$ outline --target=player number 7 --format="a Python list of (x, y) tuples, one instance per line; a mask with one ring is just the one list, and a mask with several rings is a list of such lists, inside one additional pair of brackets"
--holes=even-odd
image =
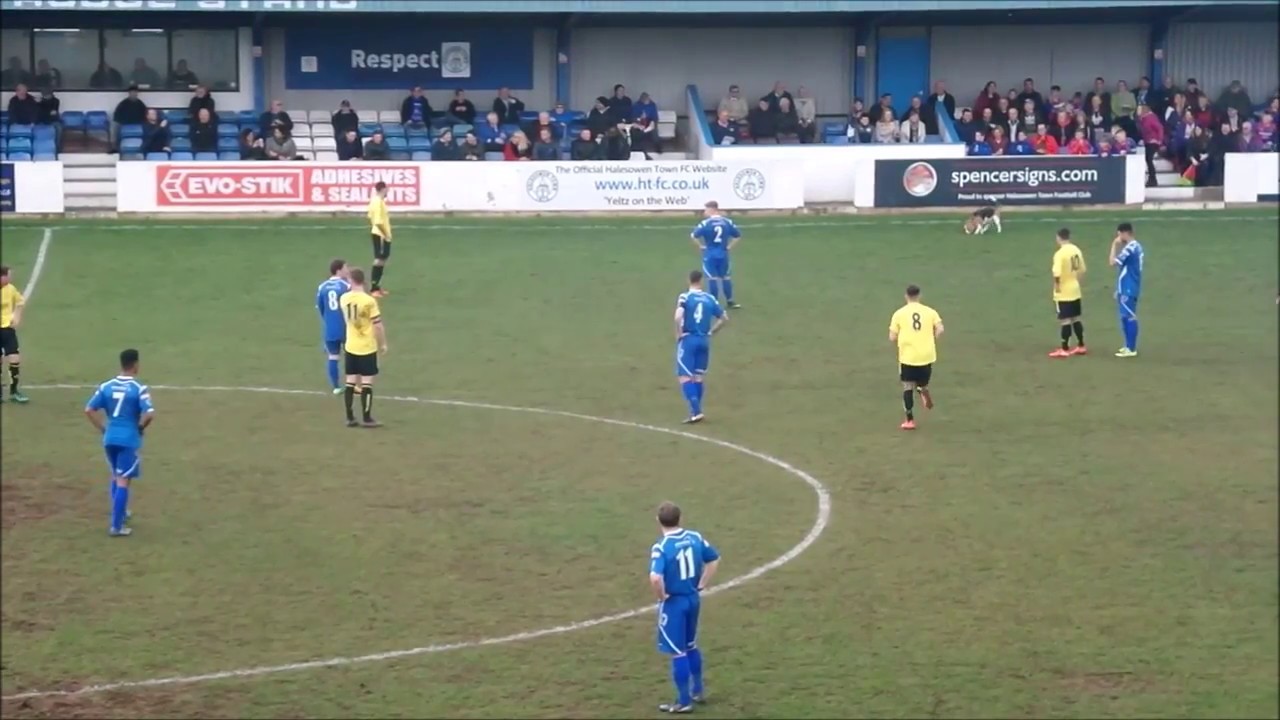
[(119, 417), (126, 394), (122, 391), (112, 391), (112, 398), (115, 404), (112, 413), (112, 417)]

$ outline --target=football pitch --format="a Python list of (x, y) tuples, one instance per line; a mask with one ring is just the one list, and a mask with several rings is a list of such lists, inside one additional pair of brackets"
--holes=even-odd
[[(230, 221), (66, 221), (4, 224), (2, 258), (22, 288), (51, 237), (20, 333), (28, 406), (3, 405), (2, 680), (4, 717), (647, 717), (673, 695), (667, 663), (656, 652), (646, 568), (657, 503), (671, 498), (724, 555), (717, 582), (742, 581), (705, 601), (699, 643), (707, 659), (708, 717), (1277, 717), (1277, 531), (1277, 215), (1268, 212), (1007, 215), (1003, 235), (964, 236), (960, 216), (740, 218), (745, 237), (733, 260), (738, 310), (712, 349), (704, 423), (689, 430), (673, 371), (672, 310), (698, 258), (687, 237), (694, 218), (399, 220), (382, 303), (390, 347), (377, 386), (378, 430), (345, 429), (341, 399), (329, 395), (313, 295), (333, 256), (368, 268), (368, 231), (361, 218)], [(132, 501), (134, 536), (108, 539), (108, 477), (97, 438), (80, 413), (91, 387), (115, 374), (118, 350), (137, 346), (158, 411)], [(901, 433), (901, 395), (886, 326), (908, 283), (917, 283), (947, 324), (932, 384), (938, 406)], [(1054, 230), (1069, 225), (1090, 266), (1084, 299), (1089, 357), (1047, 359), (1059, 338), (1049, 292)], [(1120, 220), (1131, 220), (1146, 250), (1140, 357), (1123, 361), (1106, 250)]]

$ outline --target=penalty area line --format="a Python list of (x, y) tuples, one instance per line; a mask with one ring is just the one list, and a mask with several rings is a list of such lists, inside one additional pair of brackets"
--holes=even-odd
[[(278, 665), (248, 667), (194, 675), (184, 675), (97, 684), (70, 690), (48, 690), (17, 693), (0, 698), (7, 701), (47, 697), (67, 697), (114, 691), (201, 683), (219, 680), (248, 678), (323, 668), (349, 666), (452, 651), (508, 644), (583, 630), (656, 612), (655, 605), (650, 604), (634, 609), (581, 621), (496, 637), (350, 656), (343, 656)], [(825, 485), (814, 476), (777, 457), (728, 441), (670, 428), (629, 421), (551, 409), (407, 396), (380, 396), (380, 400), (387, 401), (502, 411), (573, 419), (631, 429), (648, 431), (703, 442), (737, 452), (769, 464), (804, 482), (817, 496), (817, 513), (814, 522), (802, 540), (780, 556), (741, 575), (715, 585), (702, 595), (714, 595), (748, 583), (793, 561), (812, 546), (829, 526), (831, 514), (831, 495)], [(290, 395), (327, 396), (328, 392), (263, 387), (150, 385), (152, 391), (236, 392)], [(92, 389), (97, 385), (54, 384), (27, 386), (31, 389)]]

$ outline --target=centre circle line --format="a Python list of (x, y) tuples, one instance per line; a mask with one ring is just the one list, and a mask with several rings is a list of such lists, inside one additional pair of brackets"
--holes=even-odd
[[(270, 666), (255, 666), (196, 675), (174, 676), (91, 685), (71, 690), (32, 691), (2, 696), (2, 701), (57, 696), (66, 697), (121, 690), (192, 684), (227, 679), (236, 679), (323, 668), (356, 665), (464, 649), (501, 645), (588, 629), (654, 612), (654, 605), (648, 604), (643, 607), (586, 620), (535, 630), (476, 640), (426, 646), (354, 656), (347, 656)], [(401, 396), (379, 396), (380, 400), (387, 401), (494, 410), (576, 419), (596, 423), (659, 433), (698, 441), (735, 451), (774, 466), (805, 482), (817, 497), (818, 505), (815, 521), (803, 539), (779, 557), (738, 576), (715, 585), (701, 595), (709, 596), (743, 585), (791, 562), (812, 546), (829, 525), (831, 513), (831, 496), (824, 484), (812, 475), (777, 457), (731, 442), (676, 429), (567, 411), (467, 401)], [(231, 386), (188, 386), (150, 385), (153, 390), (205, 392), (238, 392), (285, 395), (328, 396), (329, 392), (263, 387)], [(97, 385), (50, 384), (26, 386), (31, 389), (93, 389)]]

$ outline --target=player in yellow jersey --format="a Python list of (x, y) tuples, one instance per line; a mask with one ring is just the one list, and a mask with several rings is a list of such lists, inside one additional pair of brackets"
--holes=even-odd
[(391, 254), (392, 232), (386, 203), (387, 183), (379, 181), (375, 186), (374, 192), (367, 209), (367, 216), (371, 226), (371, 235), (373, 250), (373, 261), (371, 293), (373, 297), (384, 297), (387, 293), (380, 287), (385, 270), (385, 265)]
[[(28, 402), (29, 398), (20, 392), (19, 387), (20, 359), (18, 337), (16, 330), (21, 323), (23, 306), (25, 302), (22, 294), (11, 284), (10, 269), (6, 266), (0, 266), (0, 360), (7, 363), (10, 378), (9, 389), (11, 401), (21, 404)], [(4, 397), (0, 395), (0, 403)]]
[[(1052, 259), (1052, 295), (1060, 328), (1061, 347), (1048, 354), (1055, 359), (1087, 354), (1082, 319), (1082, 292), (1081, 281), (1086, 271), (1086, 267), (1082, 252), (1071, 240), (1070, 230), (1064, 227), (1056, 233), (1057, 250)], [(1077, 340), (1076, 348), (1070, 348), (1070, 341), (1073, 330)]]
[[(346, 383), (344, 393), (347, 427), (380, 427), (372, 415), (374, 378), (379, 374), (378, 355), (387, 352), (386, 336), (377, 301), (365, 289), (365, 275), (362, 269), (352, 267), (349, 271), (350, 290), (341, 296), (340, 302), (346, 326), (346, 337), (344, 342)], [(354, 399), (358, 393), (361, 398), (362, 422), (357, 422), (353, 413)]]
[(906, 418), (900, 427), (905, 430), (915, 430), (914, 415), (914, 392), (919, 392), (926, 409), (931, 409), (934, 405), (929, 389), (933, 364), (937, 361), (937, 339), (944, 331), (941, 317), (934, 309), (920, 302), (921, 289), (915, 285), (909, 285), (905, 294), (906, 304), (892, 315), (889, 327), (889, 341), (897, 346), (904, 409)]

